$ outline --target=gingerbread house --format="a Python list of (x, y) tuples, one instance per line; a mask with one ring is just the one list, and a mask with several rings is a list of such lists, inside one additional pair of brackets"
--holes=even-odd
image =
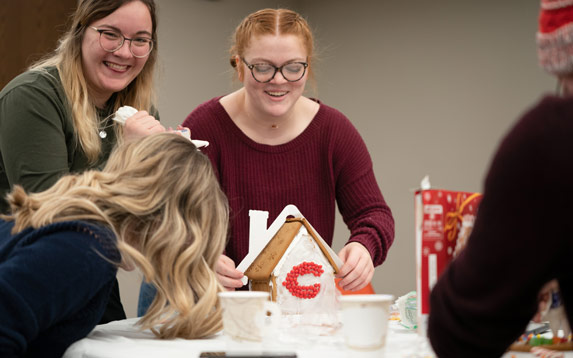
[(249, 253), (237, 268), (248, 277), (250, 290), (269, 292), (272, 299), (278, 303), (283, 314), (298, 314), (312, 312), (316, 314), (322, 313), (327, 314), (335, 310), (337, 292), (334, 279), (334, 275), (343, 264), (339, 258), (294, 205), (288, 205), (267, 230), (266, 223), (269, 212), (253, 210), (249, 211), (250, 219)]

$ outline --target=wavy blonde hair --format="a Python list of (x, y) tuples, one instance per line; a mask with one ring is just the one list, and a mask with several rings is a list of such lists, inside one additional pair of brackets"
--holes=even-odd
[(121, 145), (115, 149), (103, 171), (91, 171), (63, 177), (48, 191), (27, 195), (21, 187), (16, 187), (8, 197), (13, 214), (3, 217), (15, 222), (14, 233), (29, 227), (38, 228), (52, 223), (73, 220), (87, 220), (108, 226), (115, 232), (123, 261), (135, 264), (157, 289), (156, 298), (145, 316), (138, 322), (143, 329), (151, 329), (159, 338), (201, 338), (221, 330), (221, 310), (216, 295), (222, 289), (216, 277), (215, 265), (224, 248), (227, 236), (228, 206), (226, 198), (219, 186), (209, 160), (188, 140), (171, 132), (148, 136), (136, 142)]
[(113, 107), (114, 111), (125, 104), (141, 110), (151, 111), (153, 102), (155, 98), (154, 85), (154, 71), (156, 66), (158, 49), (156, 8), (154, 0), (80, 0), (78, 6), (71, 19), (71, 28), (60, 38), (58, 47), (50, 56), (32, 65), (29, 69), (43, 71), (48, 67), (53, 66), (57, 67), (71, 112), (78, 143), (91, 163), (96, 162), (101, 151), (101, 140), (98, 134), (98, 128), (99, 122), (95, 105), (91, 101), (82, 65), (82, 42), (86, 29), (94, 22), (109, 15), (125, 4), (134, 1), (140, 1), (148, 7), (152, 21), (152, 38), (154, 46), (143, 68), (137, 77), (124, 89), (117, 93)]

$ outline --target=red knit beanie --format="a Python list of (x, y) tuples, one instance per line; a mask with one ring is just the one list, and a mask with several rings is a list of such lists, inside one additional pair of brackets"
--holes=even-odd
[(540, 66), (549, 72), (557, 75), (564, 74), (573, 73), (573, 0), (541, 0), (541, 8), (539, 16), (539, 30), (537, 34), (538, 57)]

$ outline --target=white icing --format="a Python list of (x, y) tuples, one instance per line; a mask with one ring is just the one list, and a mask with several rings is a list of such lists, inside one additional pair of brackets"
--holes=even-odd
[[(291, 243), (289, 247), (271, 274), (276, 278), (277, 290), (277, 302), (281, 308), (283, 316), (291, 316), (284, 318), (284, 324), (293, 327), (303, 326), (314, 327), (319, 330), (331, 330), (339, 325), (339, 319), (337, 315), (337, 292), (334, 281), (334, 270), (314, 240), (303, 225)], [(299, 285), (304, 286), (320, 283), (320, 290), (314, 298), (300, 298), (295, 296), (282, 284), (286, 279), (287, 274), (296, 266), (304, 262), (312, 262), (321, 266), (324, 271), (318, 278), (311, 273), (296, 277)]]
[(191, 141), (197, 148), (206, 147), (209, 145), (209, 141), (199, 140), (192, 139)]
[(187, 128), (182, 128), (184, 129), (179, 129), (174, 131), (180, 134), (180, 135), (189, 140), (198, 148), (205, 147), (209, 145), (209, 141), (191, 139), (191, 133), (189, 129)]
[(130, 106), (122, 106), (117, 110), (113, 119), (114, 120), (124, 125), (127, 119), (132, 116), (136, 113), (138, 112), (138, 110)]
[(297, 245), (300, 240), (301, 236), (306, 235), (308, 235), (308, 232), (304, 226), (301, 226), (301, 228), (291, 242), (291, 243), (275, 267), (272, 273), (276, 278), (277, 274), (278, 273), (282, 272), (282, 267), (284, 264), (288, 256), (294, 249)]

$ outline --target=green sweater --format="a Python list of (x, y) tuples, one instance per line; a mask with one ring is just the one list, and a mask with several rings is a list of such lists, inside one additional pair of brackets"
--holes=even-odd
[(14, 78), (0, 93), (0, 213), (6, 213), (9, 209), (4, 197), (16, 183), (23, 186), (26, 191), (33, 192), (43, 191), (51, 186), (62, 176), (71, 172), (79, 172), (92, 168), (101, 167), (107, 159), (116, 140), (113, 121), (108, 117), (113, 113), (112, 100), (107, 102), (111, 104), (98, 112), (102, 128), (108, 133), (102, 141), (102, 152), (97, 162), (90, 165), (76, 138), (71, 112), (57, 69), (52, 67), (47, 69), (47, 73), (38, 71), (28, 71)]

